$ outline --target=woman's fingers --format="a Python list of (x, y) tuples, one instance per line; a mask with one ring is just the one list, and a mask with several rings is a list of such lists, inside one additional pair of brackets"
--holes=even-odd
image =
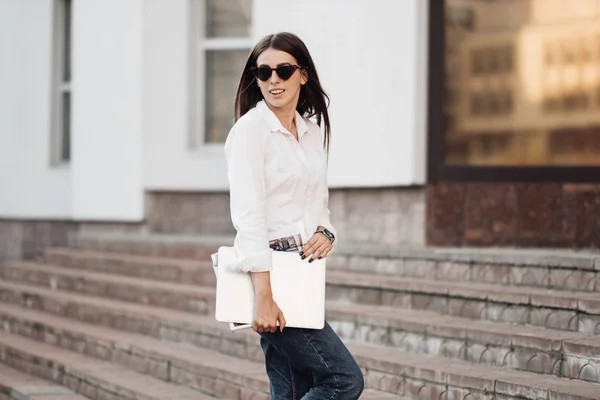
[(300, 253), (301, 258), (304, 259), (310, 256), (311, 255), (316, 243), (318, 238), (316, 238), (313, 234), (313, 237), (306, 244), (302, 249)]
[(264, 300), (258, 300), (255, 305), (254, 316), (252, 325), (252, 329), (256, 332), (262, 333), (263, 332), (270, 332), (272, 333), (276, 331), (278, 327), (278, 321), (283, 330), (286, 324), (286, 321), (282, 311), (272, 298)]
[(327, 242), (329, 243), (325, 243), (315, 250), (311, 257), (309, 258), (309, 262), (316, 259), (320, 259), (326, 256), (326, 255), (331, 247), (331, 243)]
[(274, 322), (263, 321), (255, 322), (252, 327), (255, 332), (273, 332), (276, 330), (277, 326), (277, 320)]
[(303, 248), (300, 255), (303, 259), (308, 258), (309, 262), (320, 257), (322, 258), (326, 256), (332, 246), (331, 241), (324, 234), (316, 233)]
[(326, 235), (315, 233), (302, 249), (302, 252), (306, 255), (308, 254), (312, 254), (316, 248), (320, 247), (325, 241), (329, 242), (329, 239), (324, 236)]
[(283, 313), (284, 312), (280, 311), (278, 318), (280, 330), (282, 332), (286, 325), (287, 324)]

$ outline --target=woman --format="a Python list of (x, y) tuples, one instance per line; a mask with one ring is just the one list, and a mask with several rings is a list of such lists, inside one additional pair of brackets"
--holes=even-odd
[[(309, 261), (324, 258), (332, 251), (336, 232), (329, 219), (327, 182), (327, 154), (330, 131), (327, 97), (320, 84), (316, 69), (305, 45), (297, 36), (289, 33), (279, 33), (263, 38), (250, 53), (239, 83), (235, 102), (236, 122), (227, 139), (225, 148), (230, 186), (231, 216), (237, 233), (234, 244), (241, 269), (251, 273), (255, 291), (255, 302), (252, 328), (260, 334), (273, 399), (336, 399), (347, 400), (358, 399), (363, 389), (363, 375), (352, 355), (327, 323), (322, 330), (285, 328), (285, 316), (273, 299), (270, 283), (271, 251), (300, 251), (298, 256)], [(324, 137), (321, 132), (320, 121), (324, 121)], [(316, 117), (317, 123), (310, 121), (309, 117)]]

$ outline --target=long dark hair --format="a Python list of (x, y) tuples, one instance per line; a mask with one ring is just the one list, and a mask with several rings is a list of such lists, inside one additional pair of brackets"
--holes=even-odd
[(259, 87), (255, 82), (255, 77), (251, 68), (256, 66), (257, 60), (260, 54), (269, 48), (286, 52), (295, 58), (300, 66), (306, 69), (308, 76), (307, 82), (301, 88), (297, 108), (298, 113), (305, 117), (316, 117), (317, 123), (320, 127), (323, 120), (324, 124), (324, 148), (329, 152), (330, 132), (330, 122), (328, 112), (329, 98), (321, 86), (315, 65), (306, 46), (302, 40), (294, 34), (286, 32), (281, 32), (266, 36), (259, 41), (251, 52), (243, 71), (238, 86), (235, 101), (235, 117), (236, 121), (256, 105), (263, 97)]

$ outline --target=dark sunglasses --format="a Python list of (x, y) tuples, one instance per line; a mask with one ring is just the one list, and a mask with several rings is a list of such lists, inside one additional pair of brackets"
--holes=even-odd
[(294, 74), (297, 69), (305, 69), (297, 65), (283, 65), (275, 68), (271, 68), (266, 66), (252, 67), (251, 70), (257, 78), (262, 81), (266, 81), (270, 79), (272, 75), (272, 71), (276, 71), (278, 77), (283, 80), (287, 80)]

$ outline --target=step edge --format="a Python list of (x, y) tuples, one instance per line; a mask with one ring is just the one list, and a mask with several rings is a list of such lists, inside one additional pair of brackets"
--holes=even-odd
[[(128, 387), (124, 386), (119, 382), (111, 381), (105, 377), (100, 378), (89, 368), (76, 367), (71, 364), (65, 358), (73, 357), (78, 360), (83, 360), (91, 365), (97, 365), (104, 366), (97, 371), (113, 369), (121, 370), (145, 380), (161, 386), (166, 389), (176, 389), (190, 395), (205, 396), (208, 398), (208, 394), (171, 382), (166, 382), (148, 375), (139, 373), (116, 364), (89, 356), (73, 351), (51, 345), (15, 334), (0, 331), (0, 348), (8, 348), (32, 358), (48, 361), (62, 366), (66, 372), (80, 376), (92, 377), (92, 380), (101, 381), (113, 386), (117, 386), (129, 391), (135, 391)], [(27, 342), (36, 344), (36, 347), (47, 347), (50, 351), (41, 354), (27, 349)], [(10, 343), (11, 338), (17, 338), (18, 344)]]
[[(414, 368), (427, 371), (436, 376), (440, 374), (448, 376), (454, 375), (459, 380), (463, 378), (481, 380), (488, 380), (494, 384), (498, 381), (521, 385), (527, 387), (534, 387), (524, 382), (528, 377), (532, 378), (541, 375), (532, 372), (507, 370), (499, 367), (475, 364), (461, 360), (450, 359), (434, 356), (418, 355), (418, 359), (428, 359), (423, 363), (419, 362), (406, 365), (406, 357), (402, 358), (405, 362), (401, 363), (395, 362), (403, 368)], [(384, 363), (392, 363), (393, 361), (377, 359), (369, 356), (375, 349), (383, 349), (387, 351), (390, 349), (372, 345), (358, 344), (351, 341), (344, 341), (357, 353), (357, 358), (363, 358), (366, 362), (366, 367)], [(592, 388), (600, 391), (600, 385), (580, 380), (569, 380), (551, 375), (544, 375), (547, 381), (552, 381), (552, 387), (543, 390), (560, 391), (564, 389), (556, 386), (567, 381), (571, 384), (569, 389), (574, 389), (573, 382), (581, 389)], [(397, 350), (396, 355), (410, 355), (417, 357), (414, 353)], [(499, 378), (484, 378), (491, 373), (498, 374)], [(71, 328), (58, 328), (65, 332), (73, 332)], [(4, 333), (0, 333), (0, 346), (2, 346)], [(477, 366), (478, 374), (473, 374), (473, 366)], [(65, 352), (80, 354), (72, 351), (59, 348)], [(447, 364), (448, 368), (441, 368), (441, 364)], [(165, 358), (169, 357), (169, 353), (162, 353)], [(37, 342), (35, 339), (24, 338), (29, 341)], [(96, 358), (82, 354), (86, 358), (94, 359)], [(447, 378), (441, 379), (439, 383), (446, 382)], [(89, 338), (94, 335), (83, 333)], [(116, 329), (106, 328), (113, 331), (118, 332)], [(244, 376), (235, 371), (235, 375)], [(361, 351), (355, 351), (362, 348), (367, 350)], [(45, 342), (38, 342), (48, 346)], [(19, 336), (12, 334), (7, 334), (11, 336)], [(106, 363), (104, 360), (99, 360)], [(190, 363), (184, 360), (185, 363)]]
[[(578, 251), (566, 249), (533, 248), (469, 247), (452, 248), (446, 247), (424, 247), (420, 246), (399, 248), (391, 245), (372, 244), (350, 241), (336, 246), (336, 254), (370, 256), (388, 258), (412, 258), (421, 259), (495, 263), (569, 267), (573, 264), (582, 269), (600, 269), (600, 251)], [(217, 246), (222, 245), (229, 246), (233, 243), (234, 235), (212, 235), (166, 234), (152, 233), (148, 234), (130, 233), (113, 233), (79, 232), (74, 236), (75, 240), (96, 240), (114, 242), (179, 244), (184, 245), (210, 245)]]

